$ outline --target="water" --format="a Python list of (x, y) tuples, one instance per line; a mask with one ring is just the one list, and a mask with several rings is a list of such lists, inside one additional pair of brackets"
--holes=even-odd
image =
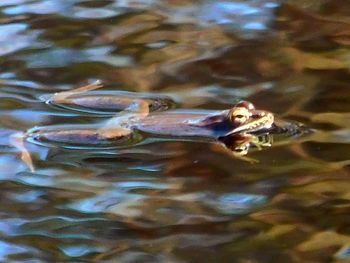
[[(345, 1), (289, 1), (229, 1), (161, 1), (1, 0), (0, 5), (0, 134), (0, 182), (1, 186), (0, 223), (0, 262), (332, 262), (349, 262), (349, 227), (350, 99), (349, 95), (348, 36), (350, 4)], [(121, 148), (81, 149), (26, 143), (34, 159), (36, 171), (31, 173), (9, 141), (10, 135), (36, 126), (95, 123), (105, 118), (44, 104), (41, 98), (47, 94), (71, 89), (97, 79), (103, 80), (107, 90), (151, 92), (171, 96), (181, 109), (226, 109), (241, 99), (245, 99), (284, 118), (300, 121), (316, 131), (305, 138), (278, 138), (271, 148), (251, 151), (248, 156), (259, 162), (253, 163), (234, 158), (221, 150), (217, 145), (204, 142), (152, 138), (145, 136), (138, 143)]]

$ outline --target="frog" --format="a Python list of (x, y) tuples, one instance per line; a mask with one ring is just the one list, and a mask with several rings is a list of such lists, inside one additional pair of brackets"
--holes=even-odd
[(13, 138), (13, 143), (22, 153), (22, 160), (34, 171), (34, 166), (30, 154), (24, 145), (25, 139), (34, 142), (42, 142), (54, 144), (77, 145), (95, 147), (107, 146), (115, 143), (119, 143), (134, 137), (140, 133), (144, 133), (159, 137), (198, 140), (219, 144), (236, 156), (245, 156), (252, 145), (258, 148), (271, 146), (271, 133), (280, 133), (293, 130), (289, 127), (299, 130), (289, 122), (277, 121), (273, 113), (269, 111), (256, 108), (252, 102), (241, 100), (228, 109), (224, 110), (196, 110), (174, 109), (175, 102), (171, 98), (158, 96), (150, 96), (146, 94), (125, 94), (121, 96), (114, 96), (94, 92), (103, 86), (101, 82), (97, 82), (68, 91), (59, 92), (45, 98), (45, 103), (65, 108), (69, 110), (75, 110), (99, 113), (112, 110), (117, 112), (104, 122), (90, 125), (53, 125), (33, 128), (20, 135)]

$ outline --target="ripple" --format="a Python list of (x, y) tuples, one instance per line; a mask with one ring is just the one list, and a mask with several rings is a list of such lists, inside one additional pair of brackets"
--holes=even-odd
[(27, 48), (33, 48), (42, 46), (37, 39), (39, 35), (39, 31), (28, 31), (28, 25), (21, 23), (11, 23), (13, 24), (0, 25), (0, 56), (5, 55)]
[(110, 9), (98, 8), (85, 8), (77, 9), (76, 7), (74, 17), (78, 18), (95, 19), (101, 19), (113, 17), (119, 15), (119, 12)]
[(41, 1), (37, 1), (30, 3), (26, 4), (22, 4), (12, 7), (8, 7), (4, 9), (3, 10), (4, 13), (8, 15), (15, 15), (31, 13), (34, 14), (46, 14), (63, 13), (68, 11), (76, 0), (70, 1), (63, 1), (39, 0)]
[(99, 248), (95, 246), (90, 246), (82, 244), (83, 245), (70, 245), (60, 246), (59, 248), (63, 251), (66, 256), (75, 258), (77, 257), (81, 257), (86, 256), (90, 254), (96, 253), (100, 253), (105, 252), (106, 248)]
[(172, 256), (165, 254), (164, 255), (159, 253), (145, 253), (147, 252), (128, 250), (130, 251), (126, 251), (119, 256), (117, 257), (118, 261), (127, 263), (140, 262), (150, 263), (155, 262), (159, 262), (166, 263), (164, 262), (178, 263), (185, 262)]
[(18, 193), (14, 194), (15, 193), (9, 194), (9, 197), (13, 200), (17, 202), (26, 203), (39, 202), (41, 196), (44, 195), (44, 191), (40, 191), (30, 190), (32, 191), (27, 191), (22, 193)]
[(137, 217), (141, 215), (140, 211), (136, 208), (144, 198), (144, 195), (134, 194), (129, 194), (118, 191), (114, 191), (112, 192), (108, 192), (89, 199), (83, 200), (67, 206), (69, 207), (83, 213), (112, 213), (124, 217), (129, 218)]
[[(310, 1), (303, 6), (300, 1), (249, 0), (245, 1), (79, 0), (0, 0), (1, 21), (0, 30), (0, 136), (0, 262), (9, 262), (251, 262), (270, 261), (321, 262), (329, 260), (347, 261), (349, 257), (349, 177), (349, 144), (350, 140), (349, 89), (350, 75), (344, 62), (348, 56), (348, 1)], [(115, 107), (116, 98), (123, 94), (133, 99), (142, 97), (140, 91), (155, 99), (151, 110), (160, 111), (175, 107), (185, 113), (207, 113), (211, 110), (223, 110), (242, 99), (251, 101), (259, 107), (292, 120), (303, 122), (314, 131), (310, 136), (294, 138), (289, 134), (274, 136), (274, 145), (267, 149), (250, 151), (248, 157), (260, 161), (255, 163), (238, 160), (223, 150), (222, 145), (192, 140), (159, 137), (144, 133), (117, 144), (90, 137), (78, 137), (73, 128), (88, 128), (91, 136), (100, 126), (99, 121), (126, 107)], [(94, 79), (100, 79), (109, 86), (81, 96), (75, 105), (54, 105), (48, 102), (55, 91), (68, 90)], [(11, 145), (10, 136), (36, 126), (28, 132), (29, 137), (25, 144), (33, 159), (35, 172), (30, 172), (21, 159), (21, 153)], [(176, 101), (163, 103), (155, 100), (168, 94)], [(36, 130), (42, 135), (45, 131), (54, 142), (35, 137)]]
[(3, 0), (0, 2), (0, 6), (10, 6), (23, 4), (24, 3), (32, 1), (30, 0)]
[(99, 47), (97, 48), (93, 48), (82, 50), (68, 49), (60, 48), (56, 48), (49, 50), (38, 52), (34, 54), (26, 56), (22, 56), (22, 59), (27, 62), (27, 67), (32, 68), (59, 68), (66, 67), (70, 65), (75, 63), (92, 62), (102, 62), (113, 66), (120, 67), (131, 66), (133, 63), (131, 58), (127, 56), (111, 55), (112, 47)]
[(3, 262), (10, 262), (7, 260), (9, 260), (15, 256), (18, 256), (22, 254), (39, 254), (39, 253), (36, 249), (21, 245), (22, 246), (0, 240), (0, 260)]
[(8, 223), (10, 227), (4, 228), (8, 230), (3, 232), (7, 235), (13, 237), (28, 237), (32, 236), (43, 237), (51, 237), (57, 239), (74, 241), (72, 240), (85, 241), (94, 240), (94, 232), (96, 232), (95, 228), (97, 227), (109, 226), (110, 224), (106, 219), (94, 217), (92, 218), (80, 218), (56, 216), (48, 216), (46, 217), (26, 219), (28, 220), (20, 219), (7, 219), (2, 222), (0, 220), (0, 225)]
[(25, 164), (20, 161), (16, 156), (8, 154), (1, 154), (0, 157), (0, 179), (3, 180), (8, 179), (6, 180), (11, 180), (14, 178), (14, 174), (20, 173), (21, 172), (27, 168)]
[(24, 219), (18, 218), (6, 218), (0, 220), (0, 225), (1, 229), (0, 231), (2, 235), (11, 236), (15, 236), (19, 234), (21, 230), (20, 231), (21, 227), (22, 226), (29, 221)]
[(215, 201), (210, 202), (212, 207), (216, 209), (222, 213), (231, 215), (238, 214), (246, 213), (250, 210), (257, 207), (261, 206), (267, 202), (267, 198), (262, 195), (251, 194), (233, 193), (228, 193), (221, 196)]

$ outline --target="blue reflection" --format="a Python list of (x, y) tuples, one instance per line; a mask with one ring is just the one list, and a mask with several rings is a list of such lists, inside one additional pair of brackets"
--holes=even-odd
[(138, 206), (141, 204), (144, 199), (144, 195), (126, 193), (115, 190), (97, 196), (79, 201), (72, 204), (68, 205), (69, 208), (76, 210), (83, 213), (103, 213), (108, 212), (127, 217), (131, 217), (139, 215), (140, 213)]
[(24, 173), (22, 174), (17, 176), (16, 179), (17, 181), (25, 184), (31, 186), (47, 186), (47, 187), (55, 185), (55, 181), (51, 178), (50, 177), (37, 174), (32, 175), (30, 174)]
[(268, 2), (264, 4), (264, 7), (269, 8), (277, 8), (279, 5), (279, 3), (273, 2)]
[(141, 166), (136, 166), (128, 168), (131, 170), (139, 170), (147, 172), (158, 172), (162, 170), (162, 169), (161, 165), (139, 165)]
[(63, 13), (68, 12), (70, 11), (73, 4), (78, 1), (71, 0), (67, 1), (57, 1), (47, 0), (45, 1), (41, 1), (32, 3), (13, 6), (4, 9), (3, 12), (8, 15), (16, 15), (29, 13), (38, 14), (44, 14)]
[(257, 22), (253, 22), (245, 24), (243, 28), (249, 30), (266, 30), (267, 28), (264, 24)]
[(120, 12), (111, 9), (101, 8), (91, 8), (75, 7), (74, 4), (81, 2), (81, 0), (68, 0), (62, 1), (45, 0), (31, 3), (25, 3), (9, 6), (2, 11), (7, 15), (39, 14), (41, 15), (48, 14), (58, 14), (75, 18), (94, 19), (103, 18), (107, 18), (119, 15)]
[[(17, 157), (13, 155), (1, 154), (0, 157), (0, 180), (5, 180), (5, 179), (9, 180), (13, 180), (14, 178), (14, 174), (18, 173), (24, 170), (25, 169), (27, 169), (26, 165), (21, 162)], [(6, 140), (0, 140), (0, 144), (7, 145), (7, 138), (4, 139)]]
[(218, 24), (233, 23), (244, 23), (249, 21), (256, 20), (266, 21), (269, 19), (269, 15), (271, 15), (271, 9), (278, 7), (278, 3), (271, 2), (261, 5), (255, 2), (251, 1), (245, 2), (221, 2), (209, 3), (203, 6), (201, 11), (199, 15), (202, 20), (214, 22)]
[(274, 2), (254, 1), (242, 1), (238, 2), (232, 1), (222, 1), (218, 2), (209, 2), (201, 7), (198, 13), (198, 18), (204, 23), (224, 25), (226, 30), (232, 30), (237, 33), (239, 32), (245, 37), (254, 37), (254, 34), (259, 31), (268, 29), (269, 20), (273, 19), (273, 10), (279, 6), (279, 3)]
[(260, 12), (261, 11), (257, 8), (253, 6), (249, 5), (249, 3), (231, 2), (219, 2), (215, 4), (217, 8), (222, 10), (222, 12), (229, 13), (233, 15), (247, 15), (256, 14)]
[(128, 182), (121, 182), (116, 184), (117, 187), (125, 188), (130, 189), (167, 189), (171, 188), (171, 185), (169, 184), (154, 183), (150, 182), (134, 181), (130, 181)]
[(40, 46), (37, 40), (38, 34), (39, 36), (39, 31), (27, 31), (28, 26), (23, 23), (11, 23), (13, 24), (0, 25), (0, 55), (8, 54), (19, 50), (24, 48), (31, 47), (31, 48)]
[(78, 9), (77, 9), (74, 15), (74, 17), (78, 18), (95, 19), (100, 19), (113, 17), (119, 14), (120, 13), (113, 10), (100, 8), (80, 8)]
[[(33, 253), (33, 251), (31, 251), (22, 246), (19, 246), (14, 244), (8, 243), (4, 241), (0, 241), (0, 261), (3, 262), (9, 262), (9, 256), (14, 255), (25, 253)], [(32, 248), (31, 250), (33, 250)]]
[(337, 252), (336, 257), (336, 258), (344, 260), (350, 260), (350, 245), (346, 245)]
[(251, 209), (255, 208), (262, 205), (266, 203), (267, 199), (264, 195), (249, 194), (237, 193), (229, 193), (231, 194), (226, 194), (222, 195), (218, 198), (216, 202), (215, 201), (211, 204), (219, 211), (224, 214), (238, 214), (247, 212)]
[(118, 67), (123, 66), (128, 66), (132, 65), (132, 61), (130, 57), (126, 56), (110, 55), (110, 53), (114, 50), (110, 47), (100, 47), (96, 48), (92, 48), (83, 50), (79, 50), (64, 48), (56, 48), (40, 52), (30, 55), (21, 57), (27, 62), (27, 67), (34, 68), (52, 68), (65, 67), (72, 64), (76, 63), (91, 62), (103, 62), (110, 65)]
[(0, 7), (3, 6), (13, 6), (25, 3), (25, 2), (29, 2), (31, 0), (1, 0), (0, 3)]
[(105, 252), (101, 249), (99, 249), (95, 246), (91, 246), (82, 244), (83, 245), (75, 245), (60, 247), (60, 248), (67, 256), (72, 257), (78, 257), (85, 256), (92, 253), (98, 253)]
[[(15, 78), (16, 76), (16, 74), (12, 72), (2, 72), (4, 73), (0, 73), (0, 79), (5, 79)], [(2, 83), (3, 80), (1, 80)]]
[(0, 219), (0, 231), (1, 235), (12, 236), (18, 235), (17, 234), (20, 232), (19, 228), (29, 221), (19, 218), (7, 218), (5, 219)]
[(30, 190), (32, 191), (27, 191), (23, 193), (19, 193), (13, 194), (10, 195), (14, 198), (13, 199), (19, 202), (26, 203), (38, 202), (38, 200), (41, 196), (45, 194), (45, 192), (43, 191)]
[(9, 115), (14, 119), (23, 123), (25, 123), (29, 121), (35, 124), (38, 123), (40, 123), (46, 120), (47, 118), (47, 116), (52, 116), (52, 113), (46, 112), (37, 111), (31, 110), (25, 110), (19, 109), (21, 110), (4, 111), (0, 111), (0, 114), (1, 112), (2, 116)]
[(0, 228), (7, 223), (12, 226), (5, 233), (10, 236), (36, 236), (56, 238), (56, 239), (77, 240), (81, 241), (84, 240), (94, 240), (95, 237), (93, 232), (88, 229), (85, 231), (81, 231), (81, 227), (82, 227), (86, 224), (99, 225), (100, 220), (102, 225), (106, 220), (102, 218), (83, 218), (85, 219), (60, 216), (47, 216), (49, 217), (33, 218), (27, 221), (21, 220), (17, 220), (11, 219), (0, 221)]

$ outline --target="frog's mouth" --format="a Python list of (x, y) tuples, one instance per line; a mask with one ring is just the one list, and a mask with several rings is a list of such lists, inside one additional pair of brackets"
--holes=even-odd
[(263, 131), (265, 131), (271, 128), (274, 122), (274, 115), (271, 113), (267, 111), (257, 110), (255, 110), (251, 115), (248, 120), (237, 127), (233, 129), (226, 134), (224, 135), (226, 136), (234, 134), (245, 133), (245, 134), (250, 133), (257, 133)]

